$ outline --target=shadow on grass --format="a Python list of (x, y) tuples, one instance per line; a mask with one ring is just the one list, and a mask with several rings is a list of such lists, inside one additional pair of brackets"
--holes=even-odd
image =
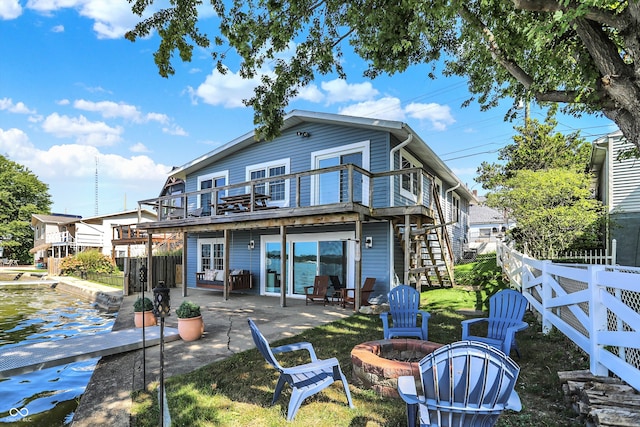
[[(383, 398), (372, 391), (349, 384), (356, 409), (348, 408), (341, 381), (305, 400), (293, 422), (286, 422), (286, 412), (290, 394), (287, 387), (274, 406), (270, 406), (278, 374), (268, 365), (256, 349), (239, 353), (225, 360), (208, 365), (188, 374), (172, 377), (167, 382), (167, 395), (173, 423), (178, 426), (317, 426), (321, 427), (350, 426), (406, 426), (405, 404), (399, 399)], [(586, 357), (570, 342), (559, 334), (542, 335), (540, 326), (531, 314), (524, 317), (531, 327), (517, 335), (523, 358), (515, 360), (521, 368), (517, 389), (523, 403), (523, 409), (520, 413), (506, 412), (499, 420), (497, 426), (580, 426), (576, 415), (566, 406), (557, 375), (558, 370), (584, 369), (588, 364)], [(351, 382), (352, 368), (350, 353), (355, 344), (382, 338), (382, 326), (379, 317), (355, 314), (348, 318), (308, 330), (297, 336), (269, 343), (274, 346), (306, 341), (313, 343), (319, 358), (337, 357), (347, 379)], [(461, 333), (460, 321), (471, 317), (460, 314), (457, 310), (473, 308), (475, 292), (456, 289), (441, 289), (422, 293), (423, 307), (432, 313), (429, 325), (429, 340), (446, 344), (460, 339)], [(157, 395), (155, 391), (136, 393), (132, 426), (156, 426), (158, 422)], [(286, 367), (308, 362), (308, 354), (303, 351), (278, 356), (278, 360)]]

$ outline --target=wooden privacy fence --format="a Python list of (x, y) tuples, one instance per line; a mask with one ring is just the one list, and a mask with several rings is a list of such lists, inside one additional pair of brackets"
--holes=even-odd
[[(152, 278), (153, 282), (150, 286), (155, 287), (159, 281), (164, 281), (167, 287), (174, 287), (182, 283), (181, 271), (182, 265), (182, 259), (181, 255), (174, 255), (172, 256), (153, 256), (152, 260), (152, 272), (148, 273), (148, 277)], [(116, 263), (125, 274), (125, 295), (132, 293), (141, 291), (142, 287), (139, 275), (140, 267), (144, 266), (148, 268), (146, 256), (143, 258), (117, 258)]]
[(541, 316), (543, 332), (549, 332), (554, 326), (588, 354), (590, 359), (590, 370), (594, 375), (607, 376), (611, 372), (636, 389), (640, 391), (640, 268), (600, 265), (556, 264), (549, 261), (536, 260), (509, 248), (503, 244), (498, 244), (497, 261), (513, 287), (521, 290), (531, 306)]

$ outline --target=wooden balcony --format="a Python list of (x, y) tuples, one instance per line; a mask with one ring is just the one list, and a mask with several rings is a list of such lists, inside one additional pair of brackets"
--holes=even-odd
[[(215, 188), (139, 201), (139, 208), (151, 208), (158, 213), (158, 221), (138, 225), (150, 232), (190, 232), (224, 230), (232, 227), (237, 229), (353, 222), (357, 220), (405, 220), (405, 215), (419, 215), (424, 223), (433, 223), (435, 208), (432, 193), (434, 178), (421, 168), (416, 168), (378, 173), (372, 173), (354, 165), (348, 164), (238, 183)], [(408, 184), (409, 189), (403, 193), (400, 189)]]

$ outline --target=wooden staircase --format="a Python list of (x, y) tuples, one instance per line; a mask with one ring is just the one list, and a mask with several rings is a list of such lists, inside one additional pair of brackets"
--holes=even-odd
[[(421, 222), (423, 218), (416, 219), (407, 217), (410, 221), (409, 253), (408, 276), (411, 282), (415, 281), (418, 291), (424, 286), (431, 287), (452, 287), (455, 283), (453, 269), (453, 254), (451, 242), (447, 228), (451, 223), (446, 223), (438, 194), (433, 194), (437, 213), (437, 217), (431, 223), (425, 224)], [(397, 236), (405, 253), (407, 253), (406, 246), (405, 229), (407, 225), (407, 219), (405, 222), (395, 221), (394, 225)]]

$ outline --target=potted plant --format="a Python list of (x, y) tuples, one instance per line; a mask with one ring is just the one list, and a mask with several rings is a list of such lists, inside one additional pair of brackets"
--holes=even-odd
[(138, 297), (134, 303), (134, 323), (136, 327), (143, 327), (143, 316), (144, 318), (144, 326), (152, 326), (156, 325), (156, 320), (155, 316), (153, 312), (153, 304), (151, 300), (147, 297)]
[(178, 318), (178, 332), (183, 341), (191, 341), (199, 339), (202, 335), (204, 331), (204, 326), (199, 305), (193, 302), (186, 300), (185, 299), (176, 310), (176, 314)]

